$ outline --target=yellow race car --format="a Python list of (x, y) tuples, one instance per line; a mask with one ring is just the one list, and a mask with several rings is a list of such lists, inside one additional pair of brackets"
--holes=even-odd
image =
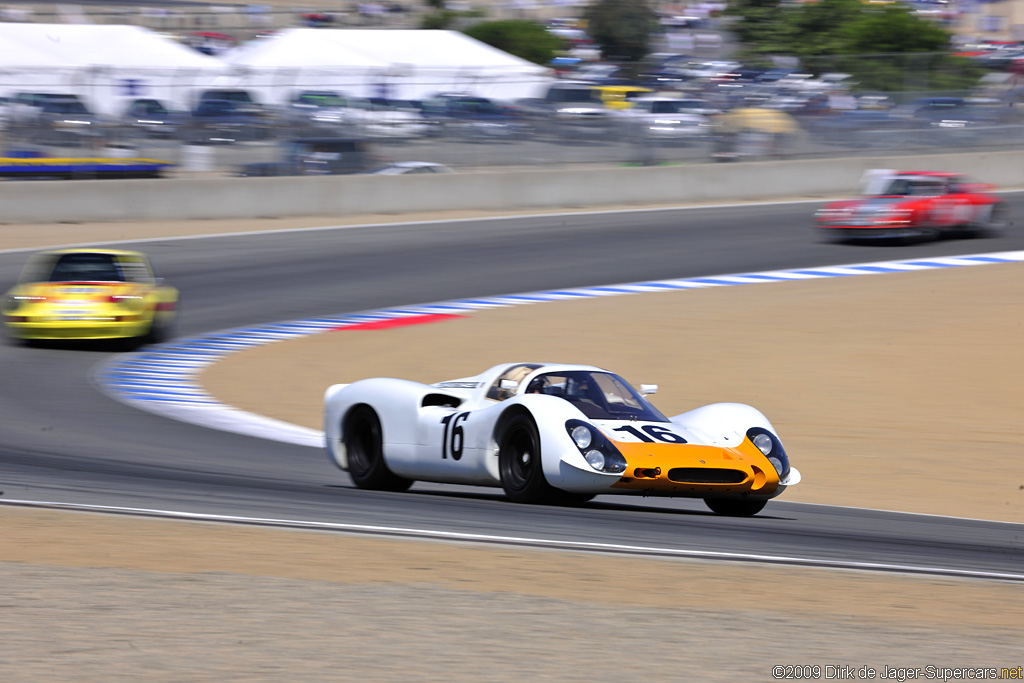
[(141, 253), (121, 250), (77, 248), (42, 252), (34, 256), (25, 267), (17, 285), (7, 293), (1, 309), (9, 335), (13, 338), (25, 340), (88, 340), (123, 339), (158, 342), (167, 338), (176, 320), (178, 304), (178, 291), (155, 276), (147, 257)]

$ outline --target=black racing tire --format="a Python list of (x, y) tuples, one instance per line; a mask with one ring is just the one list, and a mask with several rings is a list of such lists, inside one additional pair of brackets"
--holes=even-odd
[(851, 240), (838, 231), (827, 228), (815, 228), (815, 233), (820, 243), (825, 244), (851, 244), (853, 240)]
[(163, 343), (169, 340), (174, 336), (174, 332), (178, 318), (177, 308), (180, 304), (176, 302), (174, 314), (161, 322), (159, 317), (155, 314), (150, 328), (144, 336), (144, 342), (147, 344), (158, 344)]
[(166, 324), (159, 324), (154, 318), (154, 321), (147, 332), (144, 336), (143, 339), (146, 344), (158, 344), (162, 343), (170, 338), (169, 328), (170, 326)]
[(354, 483), (361, 489), (399, 492), (407, 490), (413, 482), (411, 480), (396, 476), (388, 469), (383, 456), (383, 434), (379, 417), (373, 409), (366, 405), (360, 405), (351, 410), (344, 422), (344, 442), (348, 459), (348, 471)]
[(132, 337), (121, 337), (99, 342), (116, 352), (128, 353), (136, 351), (145, 343), (146, 335)]
[(556, 498), (555, 491), (547, 482), (543, 473), (539, 435), (533, 419), (525, 413), (519, 413), (510, 417), (503, 425), (498, 436), (499, 452), (499, 470), (502, 487), (508, 499), (517, 503), (550, 503)]
[(714, 512), (719, 515), (735, 517), (747, 517), (755, 515), (763, 509), (767, 503), (766, 499), (710, 498), (705, 498), (704, 500), (707, 506)]

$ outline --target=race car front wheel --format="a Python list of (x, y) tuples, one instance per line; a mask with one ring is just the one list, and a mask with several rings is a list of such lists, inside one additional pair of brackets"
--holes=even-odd
[(344, 430), (344, 441), (348, 458), (348, 471), (353, 481), (359, 488), (371, 490), (394, 491), (403, 491), (411, 487), (412, 481), (395, 475), (387, 468), (383, 455), (383, 444), (381, 423), (376, 413), (370, 406), (362, 405), (353, 409), (345, 421)]
[(540, 441), (535, 424), (530, 416), (520, 413), (510, 418), (504, 425), (499, 437), (499, 469), (502, 486), (506, 495), (511, 501), (519, 503), (545, 503), (553, 499), (554, 491), (544, 477), (541, 458)]
[(706, 498), (704, 498), (706, 505), (714, 512), (719, 515), (739, 517), (752, 516), (758, 513), (765, 507), (767, 500), (761, 499)]

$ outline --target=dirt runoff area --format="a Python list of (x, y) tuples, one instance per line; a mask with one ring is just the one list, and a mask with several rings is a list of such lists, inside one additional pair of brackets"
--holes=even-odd
[[(476, 681), (773, 680), (773, 666), (807, 666), (781, 672), (816, 680), (867, 675), (922, 678), (941, 669), (1022, 666), (1024, 595), (1016, 585), (801, 569), (643, 559), (421, 542), (31, 510), (0, 506), (0, 678), (13, 681), (292, 681), (379, 680)], [(238, 353), (203, 374), (204, 385), (222, 400), (264, 414), (317, 428), (324, 387), (380, 374), (432, 382), (476, 373), (496, 363), (533, 359), (590, 363), (612, 369), (635, 383), (660, 383), (656, 404), (669, 415), (714, 401), (745, 401), (763, 410), (776, 425), (805, 481), (783, 494), (788, 499), (1024, 522), (1021, 322), (1024, 318), (1024, 265), (1015, 264), (630, 296), (489, 310), (431, 325), (358, 332), (332, 332)], [(62, 226), (82, 236), (84, 226)]]

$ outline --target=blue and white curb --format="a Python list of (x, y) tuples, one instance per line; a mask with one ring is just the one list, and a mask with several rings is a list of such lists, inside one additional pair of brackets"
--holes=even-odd
[(163, 344), (117, 357), (98, 368), (94, 377), (100, 388), (114, 399), (147, 411), (190, 423), (266, 439), (319, 448), (323, 445), (323, 432), (237, 409), (222, 403), (203, 389), (197, 378), (204, 370), (232, 353), (255, 347), (373, 321), (434, 314), (458, 314), (476, 310), (564, 300), (791, 281), (917, 271), (1018, 262), (1024, 261), (1024, 251), (881, 262), (634, 283), (466, 299), (416, 306), (386, 309), (357, 314), (314, 318), (236, 329)]

